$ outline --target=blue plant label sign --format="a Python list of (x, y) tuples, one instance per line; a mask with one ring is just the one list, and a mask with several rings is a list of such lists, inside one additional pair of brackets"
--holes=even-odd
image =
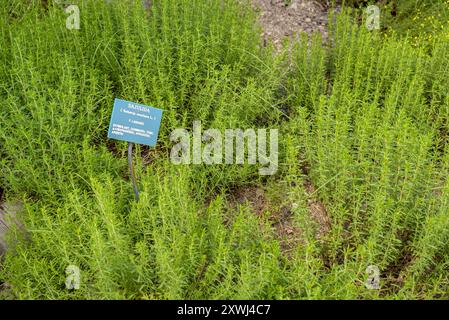
[(163, 110), (120, 99), (115, 99), (108, 134), (108, 138), (113, 139), (151, 146), (155, 146), (157, 142)]

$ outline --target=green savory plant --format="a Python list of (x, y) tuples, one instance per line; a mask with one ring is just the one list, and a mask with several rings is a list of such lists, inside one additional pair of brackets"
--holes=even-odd
[[(7, 254), (0, 270), (0, 280), (9, 284), (11, 296), (21, 299), (312, 299), (362, 298), (409, 299), (448, 298), (449, 287), (448, 148), (449, 116), (447, 39), (437, 38), (430, 51), (358, 26), (350, 13), (343, 11), (330, 26), (330, 40), (325, 45), (317, 34), (310, 42), (304, 34), (299, 42), (275, 57), (271, 47), (261, 48), (256, 18), (249, 4), (238, 0), (153, 0), (148, 12), (139, 1), (79, 1), (81, 29), (69, 31), (65, 26), (66, 14), (57, 6), (32, 0), (0, 2), (0, 183), (8, 200), (20, 200), (25, 205), (21, 215), (30, 239), (18, 242)], [(180, 127), (190, 127), (195, 119), (212, 128), (280, 128), (279, 172), (273, 177), (260, 177), (254, 166), (176, 166), (169, 161), (170, 131)], [(125, 158), (126, 145), (105, 138), (114, 96), (165, 109), (157, 149), (138, 148), (137, 167), (142, 201), (134, 203)], [(66, 269), (71, 264), (81, 270), (80, 290), (65, 289)], [(380, 290), (371, 290), (364, 286), (370, 264), (380, 269)], [(260, 191), (239, 201), (239, 191), (254, 188)]]

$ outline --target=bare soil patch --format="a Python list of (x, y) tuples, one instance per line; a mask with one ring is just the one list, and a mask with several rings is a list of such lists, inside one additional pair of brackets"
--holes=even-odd
[[(244, 204), (249, 206), (254, 214), (262, 218), (267, 218), (270, 222), (274, 230), (276, 236), (279, 240), (284, 253), (287, 253), (295, 249), (299, 243), (305, 243), (303, 231), (293, 220), (293, 204), (288, 202), (288, 196), (287, 192), (282, 191), (282, 186), (274, 186), (278, 192), (275, 200), (263, 187), (257, 186), (242, 186), (232, 190), (229, 201), (231, 209)], [(308, 210), (311, 220), (315, 222), (317, 226), (317, 230), (315, 234), (316, 239), (319, 239), (326, 235), (331, 229), (331, 220), (324, 204), (316, 198), (316, 190), (312, 183), (307, 181), (304, 186), (306, 192), (305, 197), (307, 197)]]
[(308, 199), (308, 203), (310, 215), (313, 221), (318, 225), (318, 229), (316, 234), (316, 238), (319, 239), (326, 235), (331, 229), (331, 220), (329, 215), (325, 206), (322, 202), (318, 200), (315, 194), (316, 190), (315, 186), (309, 181), (304, 182), (304, 187), (309, 197)]
[[(240, 205), (248, 205), (254, 214), (262, 218), (265, 216), (269, 221), (274, 230), (276, 237), (279, 239), (282, 251), (287, 253), (295, 248), (301, 240), (302, 231), (299, 227), (295, 226), (292, 220), (292, 205), (285, 202), (287, 195), (280, 191), (277, 195), (276, 199), (269, 195), (267, 191), (263, 187), (257, 186), (241, 186), (232, 191), (230, 198), (230, 206), (235, 208)], [(268, 217), (264, 215), (268, 213)]]

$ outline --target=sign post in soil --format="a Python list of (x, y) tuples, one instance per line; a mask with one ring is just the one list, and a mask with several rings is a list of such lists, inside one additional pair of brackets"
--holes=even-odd
[(108, 134), (108, 138), (128, 142), (128, 162), (132, 181), (136, 197), (136, 201), (139, 201), (139, 194), (134, 171), (132, 155), (133, 155), (133, 147), (134, 143), (155, 147), (157, 142), (159, 129), (163, 111), (160, 109), (120, 99), (115, 99)]

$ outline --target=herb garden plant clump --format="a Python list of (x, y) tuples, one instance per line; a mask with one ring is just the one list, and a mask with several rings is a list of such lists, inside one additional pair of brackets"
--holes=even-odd
[[(449, 299), (449, 85), (447, 78), (449, 67), (449, 23), (433, 36), (421, 42), (404, 34), (366, 28), (364, 12), (351, 10), (344, 5), (338, 13), (330, 11), (326, 41), (317, 33), (310, 37), (302, 33), (285, 42), (282, 51), (263, 44), (256, 12), (249, 1), (225, 0), (154, 0), (142, 6), (142, 1), (71, 1), (79, 12), (79, 28), (68, 28), (69, 4), (36, 0), (0, 1), (0, 215), (0, 247), (5, 247), (0, 264), (1, 299)], [(127, 143), (108, 139), (108, 128), (115, 97), (164, 110), (156, 147), (135, 145), (134, 168), (141, 199), (134, 202), (127, 159)], [(199, 163), (173, 163), (174, 130), (184, 128), (195, 145), (194, 123), (200, 123), (205, 132), (199, 142), (202, 146)], [(276, 129), (277, 167), (270, 175), (259, 174), (263, 157), (271, 157), (270, 136)], [(222, 133), (219, 164), (204, 161), (206, 147), (215, 132)], [(247, 135), (235, 137), (234, 156), (240, 152), (243, 162), (227, 161), (225, 131), (236, 128)], [(251, 131), (260, 145), (262, 133), (267, 133), (265, 154), (251, 147)], [(69, 270), (75, 270), (80, 276), (76, 289), (66, 287)], [(258, 163), (249, 161), (253, 150)], [(235, 147), (239, 138), (244, 148)]]

